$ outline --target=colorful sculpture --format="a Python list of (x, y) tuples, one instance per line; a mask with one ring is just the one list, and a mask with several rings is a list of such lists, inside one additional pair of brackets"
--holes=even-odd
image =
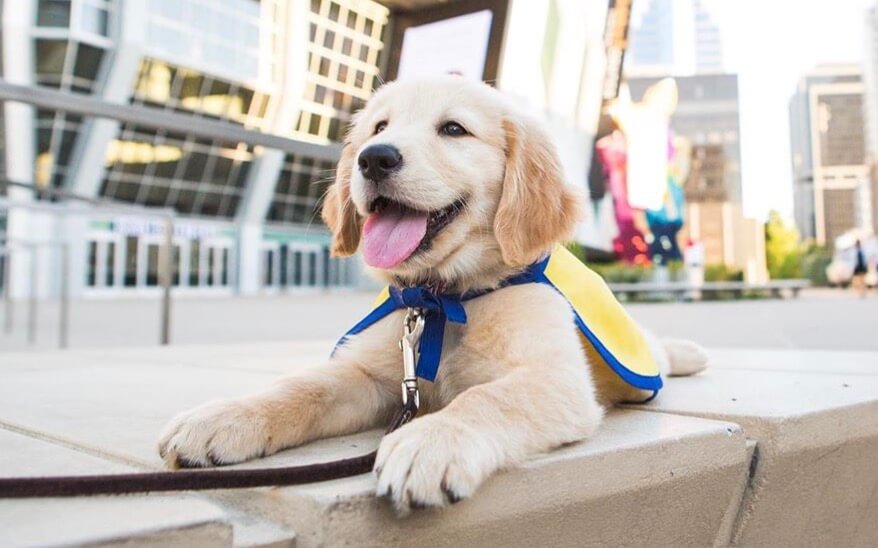
[(594, 147), (597, 158), (603, 167), (606, 184), (612, 195), (619, 234), (614, 241), (614, 251), (619, 259), (632, 264), (655, 264), (664, 265), (671, 261), (681, 260), (682, 256), (677, 239), (682, 226), (685, 203), (682, 183), (688, 175), (691, 147), (685, 139), (671, 137), (669, 120), (677, 105), (677, 91), (675, 82), (668, 77), (646, 90), (643, 101), (636, 103), (632, 101), (627, 87), (623, 87), (620, 97), (608, 107), (607, 111), (619, 129), (599, 139)]

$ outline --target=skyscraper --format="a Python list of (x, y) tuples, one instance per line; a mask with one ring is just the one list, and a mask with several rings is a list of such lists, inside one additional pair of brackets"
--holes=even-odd
[(723, 50), (721, 34), (703, 0), (651, 0), (639, 22), (635, 21), (632, 33), (630, 52), (626, 72), (632, 75), (686, 75), (698, 73), (719, 73), (723, 71)]
[(865, 34), (866, 43), (864, 53), (863, 75), (864, 91), (863, 105), (866, 123), (866, 162), (870, 169), (869, 184), (863, 187), (864, 200), (870, 199), (871, 203), (872, 223), (872, 229), (878, 234), (878, 3), (867, 11)]
[(818, 67), (801, 78), (796, 92), (789, 102), (795, 214), (797, 225), (803, 237), (815, 239), (819, 244), (832, 245), (836, 237), (853, 228), (871, 228), (875, 225), (866, 158), (866, 134), (864, 122), (864, 87), (860, 67), (853, 65), (828, 65)]

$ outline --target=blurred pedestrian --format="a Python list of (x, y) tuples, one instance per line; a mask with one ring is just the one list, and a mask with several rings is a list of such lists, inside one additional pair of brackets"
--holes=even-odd
[[(684, 263), (686, 267), (687, 280), (689, 284), (699, 289), (704, 284), (704, 268), (705, 252), (703, 242), (688, 237), (686, 244), (684, 255)], [(701, 291), (696, 289), (690, 292), (688, 297), (693, 300), (701, 300)]]
[(855, 250), (856, 254), (855, 259), (855, 265), (852, 280), (852, 287), (860, 294), (861, 298), (865, 298), (867, 289), (866, 280), (866, 276), (868, 269), (865, 254), (862, 247), (861, 241), (858, 239), (855, 245)]

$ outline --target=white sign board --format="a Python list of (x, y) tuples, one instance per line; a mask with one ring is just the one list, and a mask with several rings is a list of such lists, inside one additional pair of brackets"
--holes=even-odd
[[(164, 234), (165, 223), (162, 221), (133, 217), (121, 217), (113, 220), (112, 227), (113, 231), (130, 236), (159, 235)], [(217, 236), (219, 232), (214, 225), (193, 224), (176, 221), (174, 224), (174, 236), (192, 239), (203, 239)]]
[(405, 29), (397, 77), (400, 80), (451, 73), (459, 74), (467, 78), (481, 80), (484, 72), (493, 13), (489, 10), (485, 10)]

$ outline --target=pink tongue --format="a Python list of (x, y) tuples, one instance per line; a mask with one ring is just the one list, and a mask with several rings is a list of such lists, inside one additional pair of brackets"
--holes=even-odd
[(363, 237), (364, 241), (363, 252), (366, 263), (370, 266), (384, 269), (393, 268), (404, 261), (413, 254), (426, 234), (427, 223), (428, 219), (427, 214), (403, 210), (399, 208), (390, 206), (380, 212), (369, 215), (363, 227)]

